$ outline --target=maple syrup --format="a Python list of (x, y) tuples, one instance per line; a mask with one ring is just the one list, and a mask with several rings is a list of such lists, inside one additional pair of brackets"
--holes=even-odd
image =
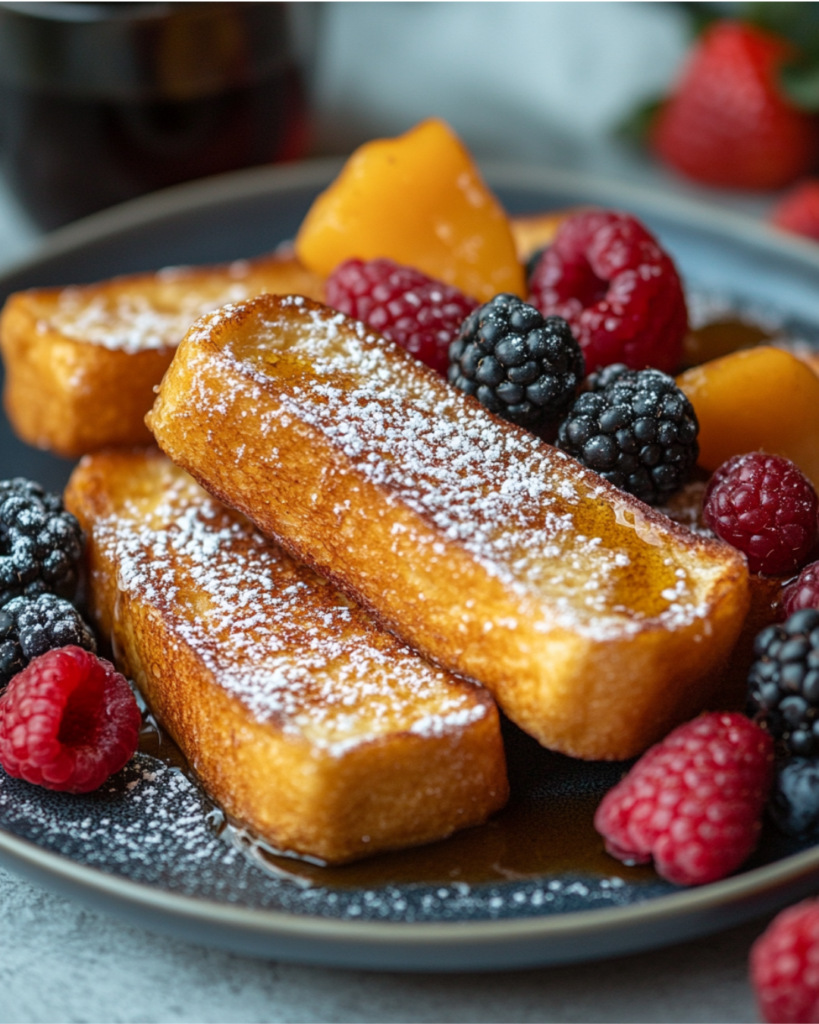
[[(242, 827), (231, 822), (218, 812), (211, 817), (214, 828), (229, 830), (226, 837), (272, 875), (294, 880), (297, 884), (342, 889), (374, 888), (404, 884), (488, 883), (553, 877), (568, 874), (605, 878), (618, 877), (629, 883), (656, 878), (652, 867), (627, 867), (609, 856), (593, 824), (593, 814), (604, 792), (618, 780), (628, 766), (618, 763), (585, 763), (549, 752), (505, 719), (503, 725), (512, 795), (507, 806), (483, 825), (459, 831), (449, 838), (423, 846), (384, 853), (342, 866), (326, 866), (309, 859), (276, 853)], [(139, 750), (185, 772), (194, 783), (199, 784), (181, 752), (149, 714), (145, 716)]]
[(5, 109), (5, 172), (12, 189), (39, 226), (47, 230), (136, 196), (188, 180), (270, 162), (302, 157), (307, 133), (304, 91), (299, 76), (291, 69), (263, 83), (214, 96), (181, 102), (104, 100), (31, 94), (8, 87), (0, 87), (0, 109)]
[(50, 229), (107, 206), (186, 180), (304, 155), (307, 138), (306, 81), (314, 5), (253, 3), (123, 4), (0, 3), (0, 134), (4, 171), (13, 190), (40, 227)]

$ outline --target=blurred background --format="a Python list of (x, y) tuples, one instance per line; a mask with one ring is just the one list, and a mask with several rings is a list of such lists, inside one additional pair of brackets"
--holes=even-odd
[[(215, 3), (0, 3), (0, 266), (31, 252), (42, 233), (101, 208), (171, 184), (252, 165), (346, 152), (367, 138), (398, 133), (431, 114), (446, 118), (478, 156), (567, 168), (586, 174), (623, 179), (768, 216), (793, 186), (814, 174), (819, 41), (816, 4), (550, 3)], [(802, 198), (796, 225), (805, 228), (811, 205)]]

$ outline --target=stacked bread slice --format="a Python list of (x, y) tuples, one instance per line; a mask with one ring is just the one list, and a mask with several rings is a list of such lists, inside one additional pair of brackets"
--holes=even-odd
[(72, 458), (109, 446), (148, 444), (152, 440), (143, 420), (153, 401), (153, 391), (173, 358), (176, 347), (191, 323), (207, 311), (265, 292), (323, 297), (323, 282), (300, 265), (288, 250), (271, 256), (214, 267), (168, 268), (156, 273), (133, 275), (91, 285), (23, 291), (10, 296), (0, 317), (0, 343), (5, 369), (4, 402), (8, 416), (19, 437), (32, 445)]
[(233, 819), (250, 828), (278, 850), (339, 863), (387, 849), (401, 848), (441, 838), (460, 828), (481, 823), (506, 802), (508, 788), (497, 710), (488, 692), (428, 663), (396, 638), (378, 628), (364, 611), (261, 534), (242, 516), (209, 497), (185, 473), (156, 451), (113, 451), (86, 457), (75, 471), (66, 493), (66, 505), (77, 515), (88, 537), (90, 607), (100, 632), (111, 640), (120, 668), (135, 680), (155, 715), (180, 746), (204, 786)]
[[(199, 317), (226, 304), (249, 299), (260, 293), (303, 295), (320, 301), (324, 298), (324, 280), (304, 267), (286, 246), (272, 255), (217, 266), (169, 267), (154, 273), (129, 275), (91, 285), (29, 290), (11, 295), (0, 315), (0, 350), (5, 365), (4, 406), (15, 431), (26, 443), (72, 458), (111, 446), (145, 445), (153, 440), (143, 421), (154, 400), (154, 392), (189, 326)], [(514, 219), (510, 223), (522, 260), (550, 240), (564, 214), (552, 213)]]

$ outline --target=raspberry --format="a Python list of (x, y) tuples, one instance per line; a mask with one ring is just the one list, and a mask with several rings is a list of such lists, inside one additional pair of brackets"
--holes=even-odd
[(737, 20), (717, 23), (702, 35), (674, 92), (661, 111), (653, 132), (653, 147), (659, 156), (681, 173), (702, 182), (736, 188), (773, 189), (786, 185), (808, 170), (817, 147), (814, 120), (786, 97), (779, 82), (779, 71), (791, 52), (786, 41)]
[(706, 490), (703, 513), (705, 524), (722, 539), (745, 553), (750, 571), (772, 575), (783, 575), (798, 570), (808, 557), (819, 535), (817, 516), (819, 501), (812, 485), (794, 463), (783, 457), (759, 452), (732, 457), (716, 470)]
[(803, 609), (790, 616), (784, 624), (767, 626), (757, 636), (754, 643), (755, 658), (748, 675), (748, 711), (784, 748), (788, 754), (808, 757), (819, 755), (819, 609)]
[(125, 678), (108, 662), (74, 645), (50, 651), (36, 659), (10, 682), (0, 701), (0, 763), (9, 775), (54, 790), (81, 794), (96, 789), (129, 760), (137, 748), (141, 719), (137, 703)]
[(738, 713), (711, 713), (678, 727), (642, 757), (625, 778), (605, 796), (595, 815), (595, 828), (605, 837), (607, 852), (627, 863), (646, 863), (653, 857), (658, 874), (676, 884), (703, 884), (722, 878), (740, 866), (756, 846), (765, 802), (771, 785), (773, 765), (773, 739), (763, 730)]
[(819, 1021), (819, 900), (807, 900), (780, 913), (753, 945), (750, 956), (750, 972), (762, 1019), (773, 1024), (800, 1024)]
[(450, 365), (448, 379), (452, 385), (475, 397), (489, 410), (510, 421), (536, 429), (556, 421), (567, 409), (575, 395), (584, 373), (584, 363), (580, 349), (566, 322), (558, 317), (544, 318), (537, 310), (514, 295), (502, 293), (470, 314), (449, 350)]
[(559, 429), (558, 446), (618, 487), (651, 504), (660, 504), (685, 483), (698, 458), (698, 424), (692, 405), (671, 378), (656, 370), (631, 371), (619, 363), (590, 376), (588, 383), (591, 389), (578, 397)]
[(810, 608), (819, 609), (819, 562), (813, 562), (804, 568), (796, 579), (782, 590), (781, 609), (785, 618), (802, 609)]
[(811, 179), (800, 183), (788, 192), (776, 205), (770, 214), (770, 221), (776, 226), (786, 231), (819, 241), (819, 180)]
[(449, 362), (448, 349), (463, 321), (478, 304), (454, 287), (435, 280), (415, 269), (397, 264), (388, 259), (376, 259), (366, 262), (359, 259), (350, 259), (339, 265), (327, 279), (326, 296), (328, 304), (339, 311), (362, 321), (441, 374), (446, 374)]
[(544, 314), (565, 317), (582, 349), (588, 371), (620, 362), (635, 370), (650, 366), (673, 374), (681, 362), (684, 338), (688, 324), (686, 307), (680, 280), (671, 260), (641, 223), (627, 214), (603, 210), (589, 210), (563, 220), (553, 242), (536, 265), (530, 281), (531, 301)]

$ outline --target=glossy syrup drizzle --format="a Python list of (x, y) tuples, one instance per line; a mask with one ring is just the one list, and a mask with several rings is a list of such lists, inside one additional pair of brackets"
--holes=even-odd
[[(656, 878), (651, 867), (626, 867), (609, 856), (593, 825), (593, 814), (604, 792), (616, 782), (628, 765), (617, 763), (584, 763), (546, 751), (509, 722), (503, 722), (512, 792), (508, 806), (484, 825), (460, 831), (446, 839), (420, 847), (384, 853), (346, 865), (328, 866), (311, 860), (278, 853), (215, 807), (209, 818), (214, 828), (266, 872), (305, 887), (320, 886), (334, 889), (371, 888), (399, 884), (493, 883), (554, 877), (570, 873), (640, 883)], [(180, 750), (149, 713), (145, 712), (139, 749), (197, 780)]]

